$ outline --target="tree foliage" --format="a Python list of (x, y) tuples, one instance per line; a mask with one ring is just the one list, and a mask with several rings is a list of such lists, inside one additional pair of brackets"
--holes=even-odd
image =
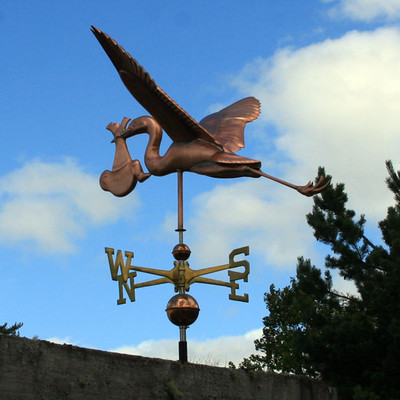
[[(313, 228), (315, 238), (330, 247), (331, 252), (326, 256), (324, 272), (312, 265), (309, 259), (299, 258), (295, 277), (290, 279), (290, 285), (278, 290), (273, 284), (265, 295), (265, 300), (269, 313), (264, 319), (263, 337), (255, 341), (256, 350), (262, 352), (243, 361), (241, 368), (260, 368), (289, 373), (302, 374), (322, 379), (338, 388), (340, 399), (373, 400), (400, 399), (400, 175), (389, 160), (386, 164), (388, 171), (387, 185), (395, 197), (395, 205), (387, 209), (387, 217), (378, 224), (383, 238), (382, 244), (376, 244), (366, 236), (364, 226), (366, 221), (363, 215), (357, 217), (355, 212), (346, 206), (348, 200), (343, 184), (331, 185), (319, 196), (315, 196), (313, 210), (307, 217), (308, 224)], [(358, 294), (345, 294), (334, 291), (330, 270), (335, 270), (344, 278), (354, 283)], [(324, 170), (320, 168), (318, 176), (325, 175)]]
[(0, 325), (0, 334), (14, 336), (19, 336), (19, 332), (18, 330), (22, 327), (23, 323), (16, 323), (9, 327), (7, 327), (8, 323), (4, 323), (3, 325)]

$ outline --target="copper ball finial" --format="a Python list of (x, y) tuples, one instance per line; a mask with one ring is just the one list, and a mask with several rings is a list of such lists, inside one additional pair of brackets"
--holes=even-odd
[(179, 260), (183, 260), (184, 261), (188, 259), (191, 253), (191, 251), (189, 247), (185, 244), (182, 243), (178, 244), (173, 248), (173, 249), (172, 253), (175, 259), (179, 261)]
[(187, 294), (177, 294), (170, 299), (167, 305), (166, 311), (169, 320), (174, 324), (178, 326), (188, 326), (195, 322), (198, 316), (200, 310), (197, 302), (194, 297)]

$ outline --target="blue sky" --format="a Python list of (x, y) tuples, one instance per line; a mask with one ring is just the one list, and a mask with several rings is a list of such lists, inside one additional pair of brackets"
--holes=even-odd
[[(134, 251), (134, 264), (167, 270), (173, 267), (172, 249), (178, 241), (176, 229), (176, 176), (152, 177), (124, 198), (116, 198), (100, 189), (98, 179), (104, 169), (111, 169), (114, 153), (111, 134), (104, 127), (110, 122), (120, 122), (124, 116), (132, 118), (148, 114), (127, 92), (114, 68), (90, 30), (91, 24), (106, 32), (137, 59), (165, 91), (197, 120), (242, 98), (255, 95), (262, 103), (262, 115), (245, 130), (246, 147), (239, 154), (263, 161), (263, 171), (301, 185), (314, 178), (320, 164), (338, 181), (345, 182), (353, 207), (367, 216), (371, 233), (392, 200), (384, 185), (386, 158), (399, 164), (400, 66), (400, 4), (399, 0), (263, 1), (76, 1), (60, 2), (19, 0), (0, 4), (0, 121), (2, 144), (0, 163), (0, 323), (23, 321), (22, 335), (94, 348), (176, 359), (179, 330), (166, 319), (165, 306), (174, 293), (172, 284), (136, 290), (136, 302), (117, 306), (118, 286), (111, 279), (104, 247)], [(227, 288), (193, 284), (190, 293), (199, 301), (201, 312), (197, 322), (188, 330), (189, 356), (195, 361), (225, 364), (230, 360), (238, 362), (253, 351), (252, 341), (259, 335), (265, 310), (263, 295), (272, 283), (283, 287), (295, 273), (297, 256), (305, 256), (322, 266), (325, 249), (316, 245), (304, 218), (313, 201), (264, 178), (220, 180), (185, 173), (184, 182), (185, 241), (193, 251), (189, 261), (192, 269), (227, 263), (231, 249), (250, 245), (250, 282), (241, 284), (240, 292), (249, 294), (249, 304), (229, 301)], [(148, 136), (144, 135), (128, 140), (132, 157), (142, 160)], [(339, 290), (352, 290), (339, 278), (334, 282)], [(170, 143), (165, 134), (162, 149), (167, 149)]]

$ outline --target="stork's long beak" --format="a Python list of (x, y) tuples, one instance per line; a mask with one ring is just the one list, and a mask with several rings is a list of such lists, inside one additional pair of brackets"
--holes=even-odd
[(131, 127), (130, 127), (126, 129), (121, 133), (121, 137), (125, 139), (129, 138), (130, 137), (134, 136), (140, 133), (138, 130)]
[(146, 127), (139, 124), (138, 124), (136, 120), (135, 120), (131, 122), (131, 123), (127, 128), (122, 131), (120, 136), (125, 139), (140, 134), (145, 133), (147, 132)]
[(128, 128), (123, 130), (119, 136), (116, 137), (110, 142), (113, 143), (119, 138), (127, 139), (128, 138), (136, 135), (142, 132), (140, 132), (140, 131), (130, 127)]

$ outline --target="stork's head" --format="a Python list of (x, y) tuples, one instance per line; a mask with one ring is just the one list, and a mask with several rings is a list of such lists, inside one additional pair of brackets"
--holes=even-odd
[(153, 119), (151, 117), (143, 116), (132, 120), (128, 127), (121, 133), (121, 137), (125, 139), (143, 133), (148, 133), (149, 120)]

